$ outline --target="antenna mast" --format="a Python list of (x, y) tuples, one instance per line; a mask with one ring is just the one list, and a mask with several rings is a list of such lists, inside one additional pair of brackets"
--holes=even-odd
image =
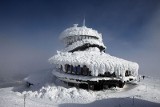
[(84, 16), (83, 22), (83, 26), (85, 26), (85, 18)]

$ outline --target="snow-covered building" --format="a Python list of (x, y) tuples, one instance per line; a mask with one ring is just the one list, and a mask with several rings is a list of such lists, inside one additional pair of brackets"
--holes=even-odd
[(52, 65), (53, 64), (56, 69), (52, 72), (56, 77), (65, 82), (71, 85), (83, 88), (96, 89), (101, 89), (114, 86), (123, 87), (126, 81), (127, 82), (132, 81), (137, 79), (138, 72), (139, 66), (137, 63), (129, 61), (109, 55), (108, 53), (105, 53), (106, 47), (103, 43), (102, 36), (102, 34), (95, 30), (91, 28), (86, 27), (84, 22), (83, 26), (78, 26), (78, 24), (74, 24), (74, 26), (66, 29), (60, 35), (60, 40), (64, 43), (65, 47), (62, 51), (57, 51), (57, 54), (50, 58), (49, 61)]

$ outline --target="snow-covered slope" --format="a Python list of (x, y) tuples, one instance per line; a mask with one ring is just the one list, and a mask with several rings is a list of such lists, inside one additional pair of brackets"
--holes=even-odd
[[(37, 89), (36, 86), (33, 86), (28, 89), (22, 86), (21, 87), (17, 87), (1, 88), (0, 91), (0, 107), (20, 107), (24, 106), (24, 96), (26, 96), (25, 103), (26, 107), (76, 107), (74, 106), (82, 107), (80, 106), (87, 107), (95, 107), (99, 106), (104, 107), (108, 106), (111, 107), (127, 107), (131, 106), (136, 107), (160, 107), (160, 79), (157, 79), (149, 77), (144, 78), (144, 81), (141, 77), (138, 85), (128, 84), (122, 89), (118, 88), (114, 88), (106, 90), (98, 91), (89, 91), (81, 89), (77, 89), (73, 87), (71, 88), (66, 86), (62, 83), (56, 79), (53, 79), (53, 77), (48, 78), (50, 79), (47, 79), (45, 84), (43, 83), (41, 88)], [(41, 79), (35, 75), (34, 79)], [(44, 78), (46, 77), (45, 71), (42, 75), (44, 74)], [(50, 81), (51, 79), (52, 78), (52, 81)]]

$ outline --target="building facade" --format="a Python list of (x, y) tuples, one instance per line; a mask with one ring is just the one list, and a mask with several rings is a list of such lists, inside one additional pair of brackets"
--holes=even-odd
[(122, 88), (126, 82), (132, 81), (136, 81), (138, 74), (139, 65), (136, 63), (112, 56), (105, 52), (106, 51), (106, 47), (103, 42), (102, 38), (102, 34), (95, 30), (91, 28), (86, 27), (84, 23), (83, 26), (78, 26), (78, 24), (74, 24), (74, 26), (66, 29), (60, 35), (60, 41), (64, 42), (65, 47), (63, 50), (57, 51), (57, 54), (50, 58), (49, 62), (54, 65), (55, 68), (52, 73), (59, 79), (70, 85), (82, 88), (85, 88), (94, 90), (98, 90), (115, 86)]

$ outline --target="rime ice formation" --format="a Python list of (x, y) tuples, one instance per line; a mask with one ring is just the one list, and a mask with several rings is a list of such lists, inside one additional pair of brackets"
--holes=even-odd
[(90, 39), (82, 39), (84, 40), (77, 41), (68, 46), (63, 50), (62, 51), (66, 52), (67, 51), (71, 51), (77, 49), (77, 47), (79, 47), (85, 44), (88, 45), (95, 45), (95, 44), (100, 47), (102, 48), (106, 48), (102, 42), (98, 41), (93, 39), (94, 40)]
[(101, 40), (102, 42), (102, 35), (95, 30), (91, 29), (93, 28), (87, 28), (84, 24), (82, 27), (78, 27), (78, 24), (74, 24), (74, 26), (69, 28), (68, 28), (61, 33), (60, 38), (60, 39), (64, 40), (62, 39), (67, 39), (69, 36), (69, 38), (74, 36), (74, 37), (78, 36), (87, 35), (88, 36), (97, 38)]
[(84, 83), (90, 85), (95, 86), (95, 82), (96, 80), (96, 85), (100, 84), (107, 86), (115, 85), (120, 87), (124, 87), (123, 86), (126, 81), (136, 80), (137, 74), (138, 76), (138, 71), (139, 67), (137, 63), (129, 61), (109, 55), (108, 53), (105, 53), (106, 46), (103, 43), (102, 38), (102, 34), (97, 32), (97, 31), (87, 27), (84, 24), (82, 27), (78, 27), (78, 23), (73, 25), (75, 26), (68, 28), (62, 32), (60, 36), (60, 40), (64, 42), (65, 47), (66, 48), (60, 51), (57, 51), (57, 54), (50, 58), (49, 61), (52, 65), (53, 63), (57, 69), (56, 71), (53, 71), (53, 74), (63, 81), (73, 83)]

